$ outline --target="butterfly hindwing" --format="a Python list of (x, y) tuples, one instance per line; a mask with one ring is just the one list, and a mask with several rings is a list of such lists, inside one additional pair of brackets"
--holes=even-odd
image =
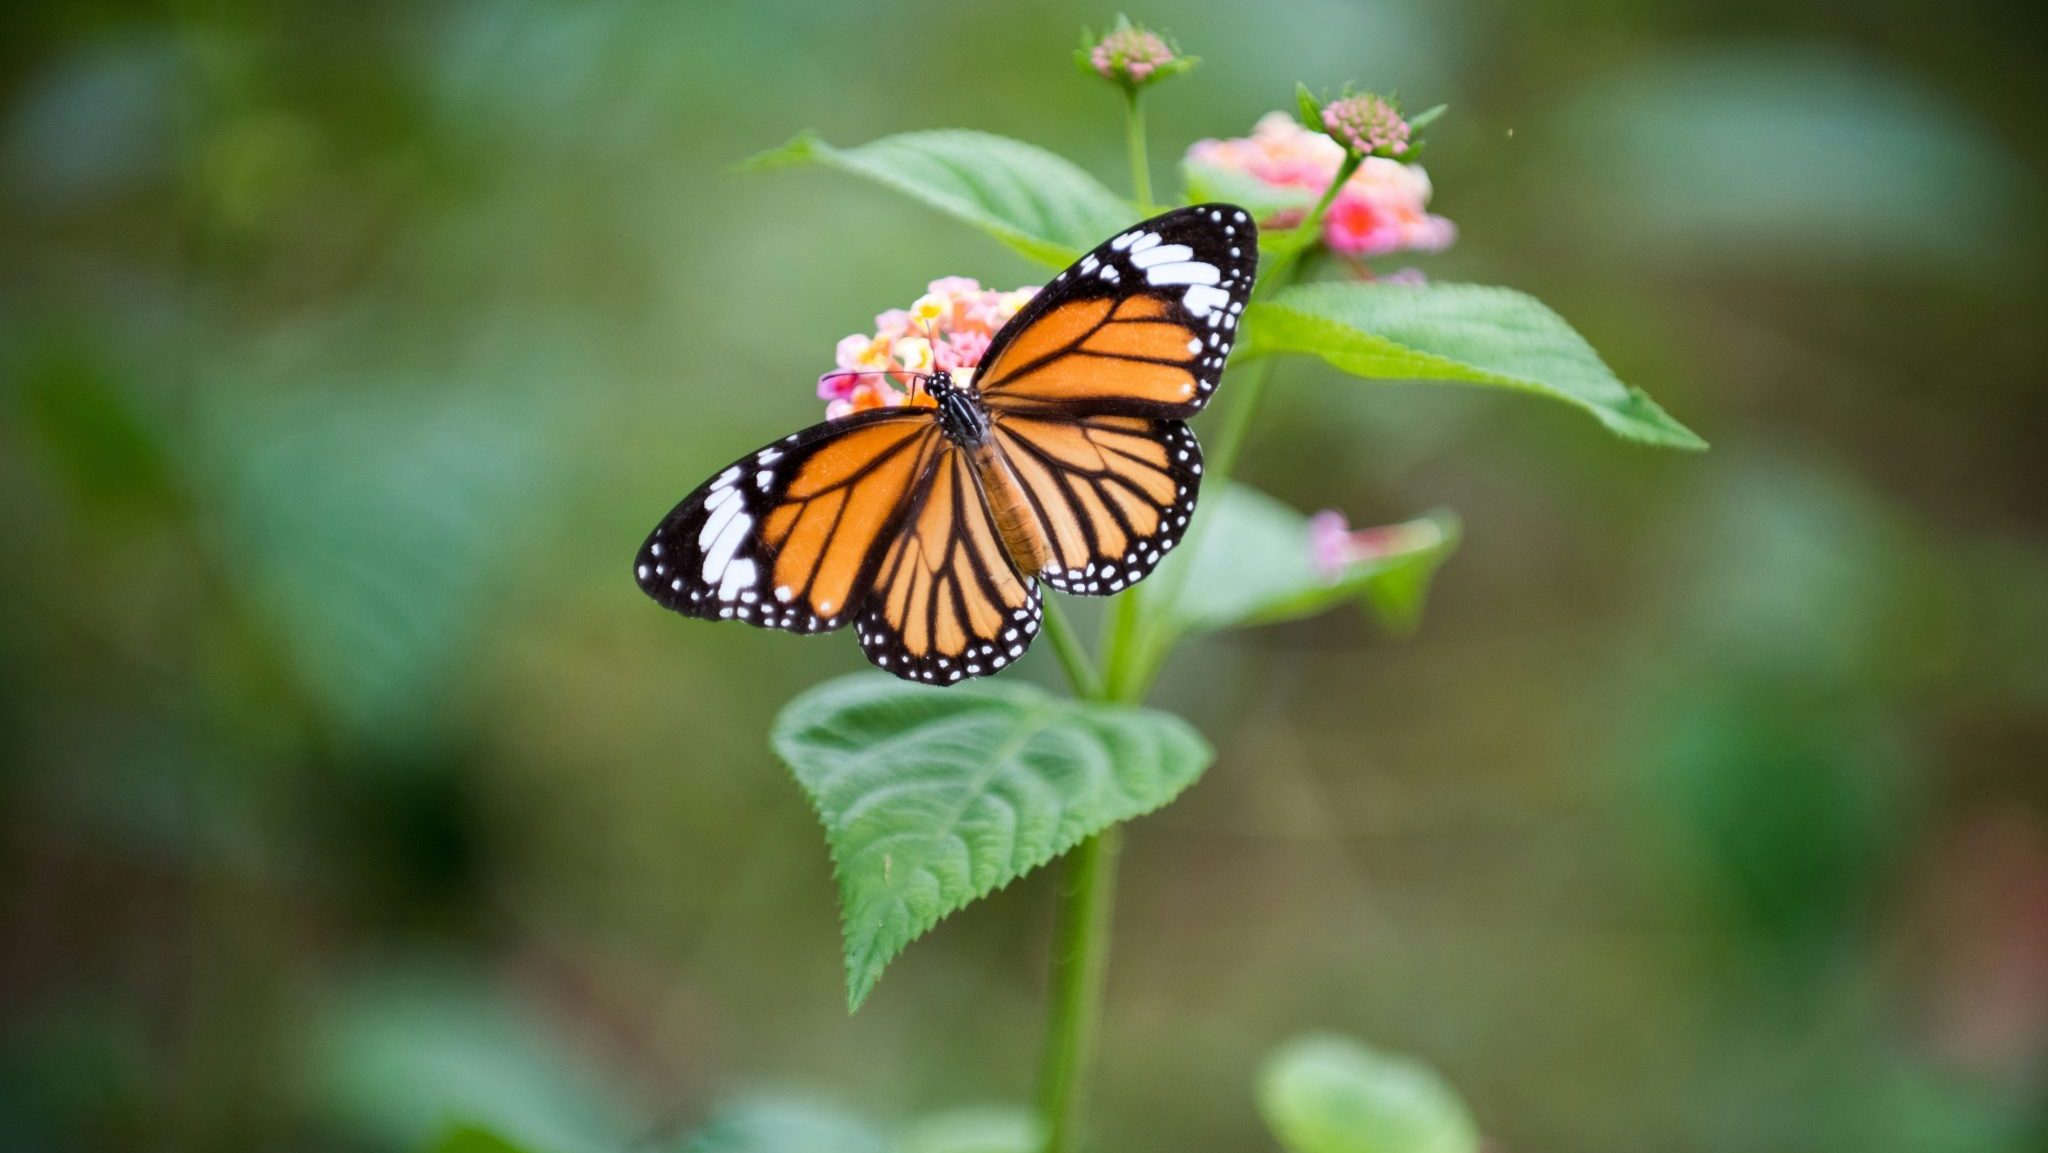
[(994, 437), (1031, 499), (1049, 538), (1053, 563), (1038, 575), (1059, 591), (1085, 595), (1113, 595), (1148, 575), (1184, 535), (1198, 496), (1202, 463), (1199, 446), (1185, 422), (1142, 417), (1103, 415), (1074, 418), (1009, 412), (997, 416)]
[(992, 674), (1024, 654), (1040, 626), (1041, 605), (1036, 580), (1018, 573), (1005, 551), (964, 452), (948, 444), (913, 501), (913, 509), (886, 548), (868, 601), (856, 621), (856, 631), (869, 661), (900, 677), (925, 683), (950, 684), (969, 677)]
[(991, 410), (1048, 408), (1076, 415), (1104, 413), (1183, 419), (1200, 411), (1214, 391), (1236, 338), (1237, 324), (1251, 292), (1258, 261), (1256, 225), (1243, 210), (1231, 205), (1207, 204), (1174, 210), (1123, 231), (1059, 274), (995, 337), (976, 374), (975, 387)]
[(682, 501), (649, 537), (635, 560), (635, 576), (642, 589), (664, 606), (695, 618), (740, 620), (758, 626), (800, 632), (828, 631), (844, 626), (868, 595), (880, 554), (894, 526), (900, 523), (944, 439), (928, 409), (899, 408), (874, 411), (811, 427), (741, 458)]

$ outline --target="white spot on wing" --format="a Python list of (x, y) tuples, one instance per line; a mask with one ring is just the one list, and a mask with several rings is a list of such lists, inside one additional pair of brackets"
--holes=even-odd
[(1196, 261), (1187, 261), (1163, 265), (1149, 269), (1147, 273), (1148, 282), (1156, 286), (1173, 284), (1214, 285), (1221, 279), (1220, 272), (1214, 265)]
[(720, 531), (707, 547), (702, 574), (704, 582), (708, 584), (720, 583), (752, 524), (752, 518), (739, 513), (737, 502), (721, 512), (729, 513)]
[(742, 506), (734, 489), (722, 487), (715, 492), (705, 505), (710, 514), (700, 530), (698, 540), (699, 549), (709, 550), (712, 542), (722, 535), (731, 521), (741, 513)]
[(738, 599), (742, 591), (752, 587), (757, 577), (757, 568), (753, 559), (741, 559), (726, 565), (719, 586), (718, 593), (720, 599), (729, 602)]
[(1130, 263), (1139, 268), (1150, 268), (1156, 265), (1188, 260), (1193, 256), (1193, 251), (1189, 246), (1176, 244), (1159, 246), (1134, 246)]
[(1199, 318), (1207, 316), (1213, 311), (1220, 310), (1231, 301), (1228, 292), (1208, 284), (1195, 284), (1189, 288), (1183, 299), (1183, 305), (1190, 313)]

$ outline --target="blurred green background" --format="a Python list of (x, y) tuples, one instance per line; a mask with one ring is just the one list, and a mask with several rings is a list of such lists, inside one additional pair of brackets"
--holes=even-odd
[[(829, 865), (811, 813), (764, 743), (771, 714), (795, 691), (861, 665), (856, 646), (680, 622), (639, 595), (627, 566), (646, 529), (715, 465), (820, 415), (810, 384), (839, 338), (948, 273), (1014, 286), (1038, 274), (969, 230), (830, 173), (721, 174), (805, 127), (847, 144), (906, 128), (972, 126), (1049, 145), (1121, 185), (1116, 99), (1072, 68), (1076, 28), (1115, 16), (1088, 5), (430, 3), (27, 6), (13, 10), (0, 75), (0, 1149), (407, 1149), (451, 1115), (491, 1119), (563, 1150), (670, 1146), (726, 1095), (768, 1086), (818, 1091), (888, 1117), (1028, 1095), (1037, 1054), (1051, 890), (1038, 875), (913, 945), (857, 1018), (845, 1015)], [(1452, 506), (1467, 526), (1416, 637), (1394, 642), (1349, 615), (1183, 648), (1158, 699), (1199, 719), (1221, 756), (1199, 788), (1130, 831), (1095, 1116), (1098, 1149), (1270, 1150), (1249, 1091), (1261, 1055), (1302, 1028), (1339, 1028), (1443, 1070), (1499, 1150), (2016, 1150), (2048, 1147), (2048, 257), (2048, 30), (2033, 3), (1232, 2), (1135, 8), (1206, 61), (1151, 102), (1159, 178), (1194, 137), (1240, 134), (1302, 81), (1329, 91), (1348, 79), (1453, 109), (1433, 130), (1428, 169), (1463, 238), (1429, 273), (1533, 291), (1715, 448), (1702, 457), (1634, 449), (1562, 405), (1479, 391), (1369, 386), (1299, 362), (1278, 377), (1244, 471), (1301, 509), (1340, 506), (1361, 524)]]

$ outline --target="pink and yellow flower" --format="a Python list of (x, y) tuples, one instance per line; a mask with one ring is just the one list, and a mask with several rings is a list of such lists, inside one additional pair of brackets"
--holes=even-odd
[(932, 403), (926, 393), (914, 386), (919, 375), (941, 370), (968, 380), (991, 344), (992, 338), (1038, 291), (1032, 286), (1005, 292), (984, 288), (972, 278), (948, 277), (930, 282), (927, 292), (908, 309), (889, 310), (875, 317), (876, 332), (851, 334), (838, 343), (835, 354), (836, 369), (819, 377), (818, 394), (827, 404), (827, 419), (836, 419), (870, 409)]
[[(1426, 210), (1433, 188), (1423, 168), (1380, 156), (1366, 156), (1332, 203), (1322, 222), (1322, 238), (1332, 251), (1359, 259), (1404, 251), (1433, 252), (1447, 248), (1456, 238), (1455, 224)], [(1273, 112), (1260, 119), (1249, 137), (1200, 140), (1188, 150), (1190, 164), (1247, 175), (1282, 192), (1298, 192), (1299, 207), (1275, 211), (1261, 224), (1272, 229), (1297, 225), (1344, 164), (1347, 148), (1329, 136), (1306, 128), (1284, 113)], [(1361, 133), (1371, 127), (1361, 121)]]

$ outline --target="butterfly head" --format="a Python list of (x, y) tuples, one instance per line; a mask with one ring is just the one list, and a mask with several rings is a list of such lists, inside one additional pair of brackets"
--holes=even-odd
[(985, 443), (990, 435), (989, 415), (980, 400), (970, 389), (962, 387), (946, 371), (938, 371), (920, 378), (923, 387), (934, 403), (939, 422), (949, 438), (957, 444), (971, 446)]

